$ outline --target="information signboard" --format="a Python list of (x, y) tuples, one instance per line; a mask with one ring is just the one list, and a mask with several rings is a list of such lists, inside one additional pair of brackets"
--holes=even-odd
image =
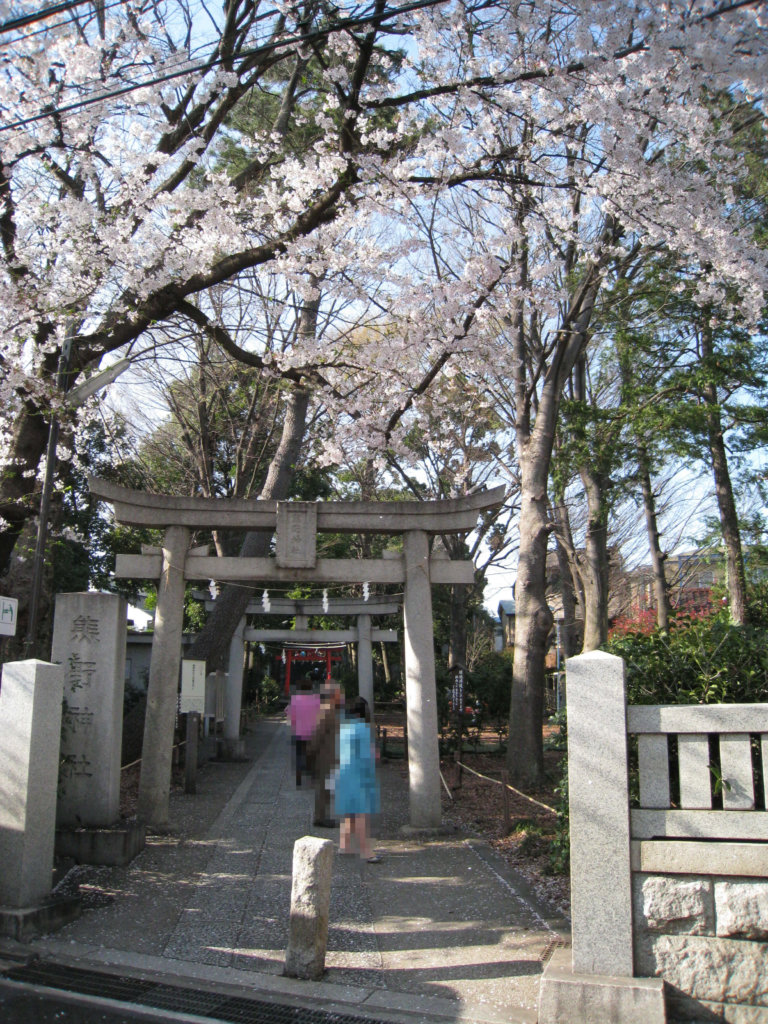
[(206, 662), (202, 660), (182, 660), (181, 677), (181, 692), (179, 709), (180, 713), (198, 712), (204, 714), (205, 706)]

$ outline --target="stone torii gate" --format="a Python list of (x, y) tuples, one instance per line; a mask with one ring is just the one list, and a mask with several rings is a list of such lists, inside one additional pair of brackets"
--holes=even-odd
[[(500, 506), (505, 495), (503, 486), (460, 499), (420, 502), (294, 502), (166, 496), (130, 490), (93, 477), (88, 480), (91, 494), (112, 504), (116, 520), (126, 525), (165, 528), (163, 546), (140, 555), (117, 555), (116, 577), (159, 580), (150, 671), (139, 798), (139, 816), (149, 825), (161, 826), (167, 823), (173, 734), (180, 668), (183, 606), (186, 581), (216, 581), (254, 584), (286, 582), (404, 584), (404, 635), (409, 766), (410, 823), (417, 828), (438, 827), (441, 820), (441, 805), (431, 583), (470, 584), (475, 580), (472, 561), (450, 560), (446, 552), (430, 554), (429, 536), (471, 532), (481, 511)], [(276, 555), (264, 558), (212, 557), (190, 548), (191, 531), (196, 528), (260, 530), (276, 533)], [(380, 559), (323, 559), (317, 557), (317, 531), (402, 535), (403, 550)]]
[[(271, 598), (268, 611), (259, 600), (249, 602), (244, 615), (233, 635), (230, 646), (224, 727), (225, 749), (238, 752), (240, 714), (242, 702), (242, 683), (245, 649), (245, 642), (296, 643), (311, 648), (318, 645), (357, 643), (358, 647), (358, 691), (374, 709), (372, 646), (374, 642), (396, 642), (397, 631), (372, 628), (371, 618), (399, 614), (402, 605), (391, 598), (373, 595), (369, 600), (352, 598), (307, 599)], [(247, 626), (245, 616), (250, 614), (269, 615), (294, 618), (294, 629), (257, 629)], [(342, 630), (310, 630), (308, 620), (311, 615), (324, 615), (356, 618), (356, 626)], [(215, 600), (200, 591), (193, 596), (205, 602), (206, 611), (211, 611), (215, 606)]]
[[(284, 617), (295, 617), (294, 629), (265, 629), (245, 628), (244, 640), (254, 642), (291, 643), (312, 645), (333, 643), (340, 644), (356, 643), (358, 647), (358, 691), (373, 708), (372, 643), (377, 642), (396, 642), (397, 631), (373, 628), (371, 621), (373, 617), (398, 614), (402, 605), (390, 598), (373, 596), (368, 600), (348, 598), (330, 598), (324, 603), (318, 599), (271, 599), (269, 612), (255, 602), (246, 609), (255, 614), (280, 615)], [(355, 626), (339, 630), (315, 630), (309, 628), (308, 620), (311, 615), (346, 616), (356, 618)]]

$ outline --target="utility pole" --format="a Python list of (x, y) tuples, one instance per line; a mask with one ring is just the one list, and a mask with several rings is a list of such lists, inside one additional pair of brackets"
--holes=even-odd
[[(54, 410), (51, 417), (43, 484), (41, 495), (35, 551), (34, 555), (27, 628), (24, 650), (25, 659), (33, 657), (36, 645), (46, 546), (51, 500), (57, 459), (56, 455), (60, 425), (58, 416)], [(75, 408), (85, 402), (87, 398), (112, 382), (130, 365), (130, 360), (126, 358), (119, 360), (102, 372), (90, 377), (80, 385), (70, 391), (68, 387), (69, 366), (74, 337), (66, 337), (63, 343), (57, 375), (57, 387), (65, 402), (70, 408)]]
[[(24, 649), (25, 658), (33, 657), (37, 640), (37, 634), (47, 532), (56, 463), (56, 454), (59, 436), (59, 416), (52, 410), (46, 454), (44, 477), (38, 519), (38, 525), (32, 575), (27, 631)], [(62, 393), (66, 392), (67, 375), (72, 347), (72, 338), (68, 337), (64, 340), (60, 357), (57, 378), (57, 390)]]

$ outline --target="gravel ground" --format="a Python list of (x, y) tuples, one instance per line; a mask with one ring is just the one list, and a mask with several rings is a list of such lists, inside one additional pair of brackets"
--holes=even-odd
[[(545, 784), (539, 789), (528, 793), (537, 803), (509, 791), (509, 822), (506, 822), (501, 776), (506, 761), (499, 747), (497, 734), (489, 731), (480, 737), (480, 753), (474, 753), (469, 743), (460, 760), (466, 768), (459, 768), (453, 756), (442, 759), (441, 766), (444, 780), (450, 792), (443, 791), (443, 813), (446, 820), (487, 841), (529, 882), (539, 899), (554, 911), (570, 917), (570, 886), (568, 873), (556, 873), (552, 866), (552, 845), (556, 835), (556, 815), (539, 804), (555, 809), (559, 803), (555, 790), (559, 783), (562, 751), (554, 749), (545, 750)], [(402, 756), (403, 714), (390, 712), (376, 717), (379, 730), (387, 731), (387, 749), (394, 755)], [(545, 746), (556, 741), (558, 728), (547, 724), (544, 728)], [(485, 778), (476, 777), (469, 769), (479, 773)]]
[[(443, 790), (443, 813), (446, 820), (485, 840), (525, 877), (540, 900), (553, 910), (566, 916), (570, 916), (570, 888), (568, 875), (554, 872), (551, 861), (552, 844), (556, 834), (554, 814), (514, 793), (509, 791), (509, 823), (505, 823), (505, 811), (500, 779), (506, 762), (498, 747), (498, 735), (489, 731), (481, 736), (481, 753), (474, 753), (469, 744), (460, 761), (467, 768), (459, 768), (452, 756), (441, 761), (443, 777), (451, 795)], [(558, 801), (555, 789), (559, 782), (561, 750), (545, 750), (546, 783), (538, 790), (528, 794), (540, 803), (556, 809)], [(395, 763), (403, 758), (403, 713), (391, 711), (377, 716), (378, 731), (387, 730), (386, 748)], [(138, 765), (122, 772), (121, 799), (121, 816), (128, 819), (135, 815), (139, 769)], [(183, 769), (174, 768), (172, 784), (174, 790), (183, 790), (184, 782)], [(545, 743), (554, 739), (557, 729), (545, 724), (544, 731)], [(485, 777), (480, 779), (469, 768)]]

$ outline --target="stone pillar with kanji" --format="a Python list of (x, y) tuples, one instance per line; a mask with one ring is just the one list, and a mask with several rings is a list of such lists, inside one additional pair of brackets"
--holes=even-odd
[(62, 666), (64, 675), (64, 699), (57, 825), (64, 828), (105, 827), (114, 824), (119, 816), (121, 750), (127, 619), (125, 599), (119, 595), (90, 592), (58, 594), (56, 598), (52, 660)]

